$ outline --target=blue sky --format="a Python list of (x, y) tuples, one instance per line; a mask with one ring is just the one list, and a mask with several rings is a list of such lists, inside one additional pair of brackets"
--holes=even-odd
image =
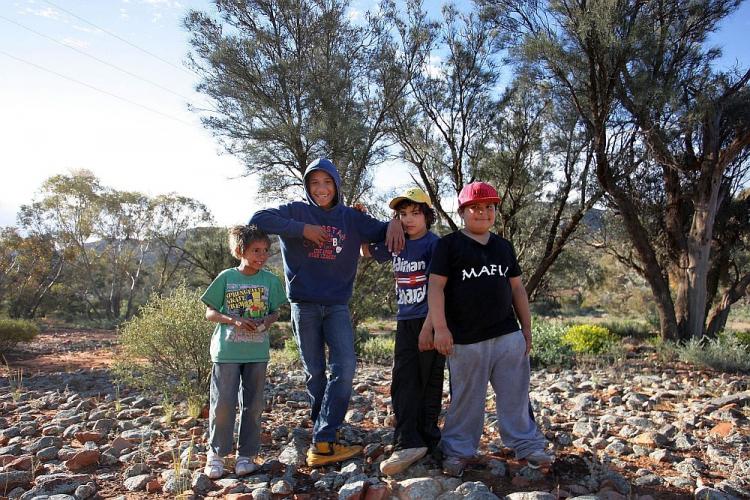
[[(82, 167), (93, 171), (104, 184), (122, 190), (135, 190), (151, 194), (175, 192), (198, 199), (210, 208), (218, 223), (223, 225), (244, 222), (255, 208), (256, 184), (253, 178), (240, 177), (244, 169), (237, 159), (221, 154), (215, 140), (201, 127), (197, 115), (187, 110), (186, 101), (199, 105), (204, 99), (193, 90), (198, 78), (181, 64), (189, 50), (188, 36), (180, 23), (188, 9), (213, 10), (209, 0), (5, 0), (0, 9), (0, 167), (0, 226), (13, 225), (20, 205), (29, 202), (45, 178)], [(746, 40), (750, 25), (750, 3), (746, 3), (724, 25), (711, 42), (724, 48), (724, 65), (739, 61), (744, 68), (750, 65)], [(394, 187), (386, 181), (379, 182), (382, 188)], [(105, 61), (131, 74), (125, 73), (99, 61)], [(355, 2), (354, 8), (361, 11), (364, 4)], [(409, 182), (406, 174), (396, 182)]]

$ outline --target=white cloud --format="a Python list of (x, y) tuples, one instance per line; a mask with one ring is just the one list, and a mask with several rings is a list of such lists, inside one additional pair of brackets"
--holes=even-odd
[(443, 76), (443, 71), (441, 67), (441, 58), (438, 56), (430, 55), (428, 59), (423, 66), (422, 70), (429, 76), (434, 78), (438, 78)]
[(129, 19), (129, 15), (127, 10), (125, 8), (121, 8), (120, 11), (120, 18), (125, 19), (125, 20)]
[(78, 25), (72, 24), (72, 28), (78, 31), (86, 33), (97, 34), (101, 33), (101, 30), (94, 28)]
[(364, 14), (362, 11), (355, 8), (350, 8), (348, 12), (348, 16), (350, 21), (355, 23), (362, 20), (364, 18)]
[(179, 8), (183, 6), (177, 1), (173, 0), (141, 0), (141, 3), (147, 4), (156, 7), (163, 8), (161, 7), (168, 8)]
[(159, 12), (157, 12), (153, 14), (151, 21), (152, 23), (156, 23), (160, 21), (162, 17), (162, 14)]
[(62, 20), (62, 16), (60, 12), (50, 7), (39, 9), (28, 7), (25, 8), (23, 13), (59, 21)]
[(66, 37), (60, 41), (64, 44), (76, 48), (81, 49), (89, 47), (89, 43), (86, 41), (78, 39)]

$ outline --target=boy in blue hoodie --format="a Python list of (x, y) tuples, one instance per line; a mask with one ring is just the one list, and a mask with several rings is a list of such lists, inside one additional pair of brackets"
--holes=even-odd
[[(343, 461), (359, 453), (361, 446), (347, 446), (336, 442), (337, 431), (344, 419), (349, 403), (356, 364), (354, 337), (348, 305), (352, 293), (361, 244), (386, 240), (393, 251), (400, 251), (404, 243), (403, 230), (400, 221), (381, 222), (342, 203), (340, 192), (340, 175), (330, 159), (319, 159), (310, 164), (305, 171), (304, 180), (307, 202), (292, 202), (279, 207), (256, 212), (249, 221), (266, 233), (279, 235), (288, 295), (291, 306), (292, 325), (307, 378), (307, 389), (311, 402), (311, 416), (313, 423), (313, 442), (307, 454), (307, 464), (312, 467)], [(328, 346), (330, 377), (326, 378), (325, 346)]]

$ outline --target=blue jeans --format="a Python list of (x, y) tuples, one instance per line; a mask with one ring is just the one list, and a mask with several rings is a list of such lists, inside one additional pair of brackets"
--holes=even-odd
[(257, 455), (260, 445), (261, 416), (265, 405), (263, 394), (267, 362), (253, 362), (251, 363), (213, 363), (210, 385), (210, 410), (209, 414), (210, 448), (215, 454), (224, 457), (232, 451), (237, 402), (240, 406), (240, 421), (237, 451), (239, 456), (250, 457)]
[[(337, 430), (343, 422), (349, 404), (356, 365), (356, 356), (354, 348), (354, 336), (347, 304), (326, 305), (304, 302), (291, 302), (291, 316), (295, 339), (299, 348), (303, 365), (307, 378), (306, 386), (311, 403), (311, 416), (313, 423), (313, 442), (334, 442)], [(328, 349), (328, 367), (330, 371), (330, 377), (326, 378), (326, 345)]]

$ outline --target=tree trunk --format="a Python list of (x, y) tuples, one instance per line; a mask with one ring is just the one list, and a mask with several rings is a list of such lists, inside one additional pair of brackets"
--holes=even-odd
[(680, 331), (680, 339), (701, 338), (705, 332), (705, 327), (707, 303), (707, 291), (711, 246), (716, 215), (719, 204), (719, 193), (721, 185), (722, 171), (714, 160), (709, 166), (702, 170), (695, 202), (694, 214), (688, 237), (688, 266), (686, 272), (686, 277), (688, 285), (688, 305), (685, 329)]

